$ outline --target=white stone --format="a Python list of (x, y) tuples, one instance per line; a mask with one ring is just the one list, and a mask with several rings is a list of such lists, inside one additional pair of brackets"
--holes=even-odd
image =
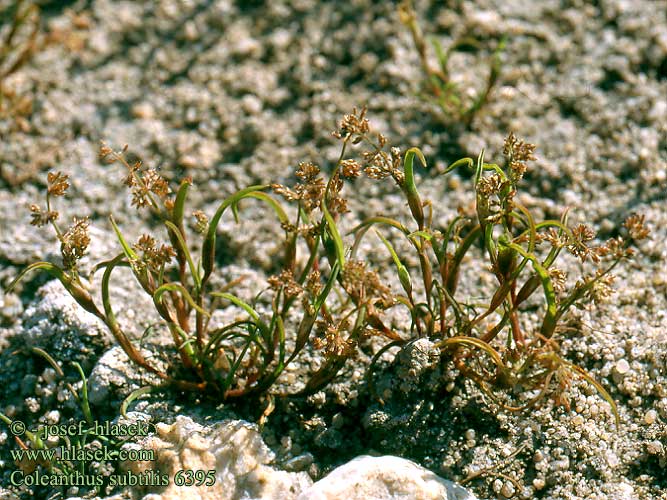
[(498, 32), (502, 25), (502, 17), (497, 12), (490, 10), (485, 11), (480, 11), (472, 13), (469, 18), (470, 22), (481, 30), (485, 35), (492, 35)]
[(623, 375), (627, 373), (630, 369), (630, 366), (627, 360), (623, 359), (621, 359), (616, 363), (615, 368), (616, 372), (619, 374)]
[[(157, 436), (149, 436), (140, 442), (140, 448), (155, 450), (158, 459), (154, 462), (127, 462), (123, 464), (124, 468), (136, 474), (152, 469), (169, 476), (170, 484), (162, 491), (144, 496), (142, 500), (275, 500), (293, 500), (299, 492), (311, 485), (312, 481), (305, 472), (293, 473), (276, 470), (267, 465), (275, 459), (274, 454), (265, 444), (255, 425), (242, 421), (227, 421), (211, 427), (201, 425), (184, 416), (178, 416), (174, 425), (156, 424)], [(173, 481), (180, 470), (215, 470), (215, 483), (211, 485), (176, 486)]]
[(657, 419), (657, 414), (656, 410), (651, 409), (646, 412), (644, 416), (644, 420), (645, 424), (650, 425), (652, 425)]
[(660, 455), (664, 452), (664, 447), (663, 443), (658, 440), (654, 440), (647, 443), (647, 450), (649, 454), (654, 455)]
[(409, 499), (414, 500), (476, 500), (474, 496), (462, 487), (441, 478), (432, 472), (408, 460), (393, 456), (372, 457), (368, 456), (360, 456), (336, 469), (301, 493), (296, 500), (360, 500), (364, 499), (387, 500)]

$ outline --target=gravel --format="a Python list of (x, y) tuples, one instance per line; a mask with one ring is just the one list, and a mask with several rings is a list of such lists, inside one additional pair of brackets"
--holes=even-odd
[[(129, 143), (128, 152), (172, 179), (192, 175), (191, 206), (210, 214), (226, 194), (255, 183), (290, 182), (298, 161), (314, 161), (326, 171), (336, 162), (340, 147), (330, 136), (342, 114), (367, 104), (372, 125), (403, 149), (420, 145), (429, 161), (429, 170), (419, 170), (421, 193), (443, 207), (437, 221), (445, 221), (472, 201), (466, 174), (434, 175), (454, 160), (486, 149), (486, 158), (499, 158), (508, 131), (538, 146), (536, 166), (526, 176), (521, 200), (541, 217), (556, 218), (568, 207), (571, 223), (586, 222), (598, 228), (601, 241), (613, 235), (628, 213), (644, 213), (651, 232), (634, 259), (618, 268), (614, 294), (606, 304), (575, 311), (558, 339), (562, 357), (583, 367), (608, 390), (618, 405), (622, 426), (615, 428), (609, 406), (589, 383), (576, 379), (569, 390), (570, 408), (548, 404), (525, 413), (509, 413), (491, 405), (473, 384), (462, 383), (451, 366), (433, 361), (416, 342), (401, 352), (393, 348), (378, 360), (371, 389), (364, 381), (367, 353), (347, 365), (335, 383), (309, 398), (278, 400), (262, 434), (276, 454), (275, 465), (291, 471), (308, 471), (313, 480), (359, 454), (392, 454), (407, 458), (452, 481), (463, 481), (480, 498), (603, 499), (665, 499), (667, 468), (667, 208), (667, 1), (550, 1), (414, 1), (425, 31), (446, 46), (465, 33), (481, 41), (481, 49), (451, 55), (451, 76), (461, 87), (481, 88), (495, 41), (505, 34), (501, 77), (486, 106), (467, 129), (418, 96), (419, 59), (391, 1), (318, 2), (314, 1), (81, 1), (43, 3), (40, 50), (3, 84), (31, 100), (32, 109), (22, 122), (0, 117), (0, 284), (3, 288), (30, 262), (59, 259), (59, 244), (49, 229), (29, 226), (29, 205), (43, 202), (46, 170), (62, 170), (73, 176), (69, 196), (55, 200), (62, 220), (90, 215), (92, 242), (84, 269), (119, 252), (108, 218), (111, 213), (133, 242), (153, 221), (130, 206), (117, 166), (102, 166), (96, 156), (101, 139), (117, 149)], [(83, 382), (68, 362), (79, 361), (88, 375), (112, 343), (103, 326), (77, 308), (57, 283), (33, 274), (12, 294), (0, 292), (0, 391), (4, 415), (34, 423), (81, 418), (66, 381), (77, 391)], [(242, 284), (244, 297), (266, 286), (281, 229), (254, 203), (243, 207), (241, 225), (225, 218), (219, 233), (222, 276), (249, 275)], [(395, 215), (406, 207), (388, 185), (359, 182), (350, 193), (349, 229), (372, 212)], [(138, 337), (152, 321), (149, 299), (135, 299), (137, 286), (119, 272), (112, 294), (120, 320)], [(222, 410), (212, 401), (186, 401), (167, 393), (157, 403), (156, 419), (205, 412), (237, 411), (250, 421), (259, 417), (251, 404)], [(379, 240), (359, 250), (387, 283), (392, 283), (390, 263)], [(322, 360), (313, 350), (277, 383), (285, 391)], [(473, 261), (463, 271), (463, 290), (478, 294), (486, 286)], [(2, 439), (0, 485), (9, 487), (11, 439)], [(108, 383), (95, 401), (119, 401), (127, 393)], [(45, 348), (66, 370), (62, 378), (33, 348)], [(574, 258), (563, 269), (574, 279), (580, 267)], [(112, 420), (112, 404), (93, 409)]]

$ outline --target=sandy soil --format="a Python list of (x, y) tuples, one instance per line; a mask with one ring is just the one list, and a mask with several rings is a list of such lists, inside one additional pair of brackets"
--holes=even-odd
[[(46, 228), (29, 227), (29, 205), (42, 202), (46, 170), (62, 170), (73, 176), (70, 194), (58, 203), (62, 214), (92, 217), (92, 240), (87, 265), (117, 253), (107, 215), (112, 213), (132, 238), (151, 222), (130, 207), (117, 168), (101, 165), (96, 156), (100, 139), (117, 149), (128, 143), (130, 152), (172, 179), (193, 176), (192, 206), (210, 213), (223, 196), (254, 183), (293, 181), (292, 172), (298, 161), (313, 161), (326, 170), (337, 160), (339, 146), (330, 134), (343, 114), (366, 104), (372, 125), (404, 150), (419, 145), (432, 167), (419, 173), (422, 194), (441, 206), (443, 221), (471, 201), (470, 179), (463, 175), (444, 178), (435, 174), (454, 160), (486, 149), (487, 158), (500, 158), (504, 139), (510, 131), (536, 145), (538, 161), (525, 178), (522, 201), (544, 217), (557, 217), (568, 207), (571, 222), (586, 222), (597, 228), (600, 241), (615, 235), (627, 214), (644, 213), (651, 232), (632, 261), (618, 269), (614, 295), (603, 305), (575, 311), (559, 339), (562, 356), (584, 368), (605, 386), (617, 403), (623, 425), (616, 429), (606, 404), (589, 384), (576, 382), (570, 390), (571, 409), (551, 405), (517, 415), (495, 409), (474, 386), (460, 381), (445, 395), (433, 393), (429, 377), (447, 375), (448, 367), (425, 366), (423, 375), (381, 402), (369, 397), (363, 379), (367, 353), (350, 363), (338, 382), (308, 399), (280, 400), (264, 431), (265, 440), (279, 454), (278, 466), (307, 471), (315, 478), (357, 455), (372, 452), (408, 457), (445, 478), (460, 481), (480, 469), (493, 468), (465, 485), (481, 498), (602, 499), (667, 499), (667, 170), (667, 1), (415, 1), (423, 29), (446, 46), (465, 34), (480, 41), (480, 49), (456, 53), (451, 60), (452, 79), (473, 94), (483, 87), (494, 46), (505, 36), (501, 74), (487, 104), (469, 127), (462, 126), (416, 95), (422, 75), (409, 31), (399, 22), (395, 2), (291, 0), (259, 1), (78, 1), (43, 1), (38, 52), (3, 84), (31, 102), (26, 111), (0, 118), (0, 285), (6, 286), (24, 266), (39, 259), (58, 258), (58, 246)], [(60, 388), (44, 360), (25, 353), (25, 345), (45, 347), (63, 363), (78, 359), (88, 374), (110, 343), (104, 330), (93, 337), (58, 322), (71, 313), (66, 300), (44, 299), (36, 290), (47, 281), (44, 276), (28, 279), (17, 295), (0, 292), (0, 409), (15, 418), (36, 422), (55, 411), (72, 417), (78, 408), (58, 395)], [(243, 286), (256, 290), (273, 271), (270, 250), (281, 228), (250, 207), (240, 228), (231, 219), (221, 225), (224, 276), (252, 275)], [(404, 207), (392, 188), (361, 182), (350, 197), (350, 227), (371, 212), (393, 214)], [(169, 419), (178, 413), (194, 416), (253, 415), (247, 407), (197, 406), (171, 393), (141, 408)], [(149, 321), (142, 303), (119, 287), (114, 291), (122, 319), (139, 333)], [(415, 361), (408, 352), (403, 360), (387, 355), (376, 383), (388, 384)], [(314, 350), (280, 380), (284, 389), (299, 384), (299, 374), (319, 359)], [(4, 431), (0, 475), (4, 487), (13, 468), (7, 450), (14, 444)], [(128, 390), (127, 386), (98, 404), (100, 415), (111, 415)], [(572, 258), (564, 270), (575, 277), (580, 265)]]

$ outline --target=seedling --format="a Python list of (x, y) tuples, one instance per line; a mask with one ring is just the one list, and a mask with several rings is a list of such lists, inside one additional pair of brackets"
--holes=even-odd
[[(97, 445), (94, 441), (102, 442), (106, 448), (114, 453), (118, 452), (123, 444), (123, 440), (110, 436), (98, 435), (95, 429), (95, 423), (88, 400), (87, 381), (82, 368), (77, 362), (72, 363), (81, 380), (81, 389), (77, 389), (70, 383), (64, 384), (77, 404), (84, 419), (78, 423), (63, 423), (59, 424), (81, 428), (83, 431), (58, 436), (56, 444), (50, 440), (55, 434), (47, 430), (47, 426), (40, 424), (33, 430), (26, 429), (22, 422), (13, 420), (0, 412), (0, 420), (11, 429), (16, 443), (19, 449), (11, 452), (16, 466), (25, 475), (32, 474), (39, 466), (55, 476), (90, 475), (91, 471), (85, 457), (87, 453), (93, 453)], [(52, 358), (47, 352), (40, 348), (32, 347), (31, 353), (44, 359), (55, 371), (59, 378), (64, 379), (65, 375), (59, 363)], [(98, 476), (94, 484), (86, 484), (99, 493), (104, 483), (103, 478)], [(21, 430), (16, 434), (16, 426), (21, 426)], [(66, 449), (66, 455), (61, 454), (62, 449)]]
[(429, 61), (427, 43), (415, 12), (410, 1), (406, 0), (400, 4), (398, 12), (400, 21), (409, 29), (416, 49), (424, 76), (422, 84), (421, 95), (425, 100), (432, 102), (440, 109), (443, 120), (462, 122), (466, 127), (470, 126), (476, 115), (488, 100), (489, 96), (499, 77), (501, 68), (501, 61), (500, 56), (505, 46), (505, 39), (501, 38), (492, 54), (489, 66), (489, 71), (482, 89), (472, 98), (453, 81), (449, 67), (450, 56), (456, 52), (468, 47), (482, 49), (481, 43), (475, 39), (467, 36), (458, 39), (445, 49), (436, 37), (429, 37), (429, 41), (434, 51), (438, 61), (438, 66), (434, 67)]

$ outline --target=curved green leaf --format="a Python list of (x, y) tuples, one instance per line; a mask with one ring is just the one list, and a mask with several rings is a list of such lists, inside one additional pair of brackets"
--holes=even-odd
[(6, 290), (6, 293), (11, 293), (19, 282), (29, 273), (36, 270), (44, 271), (56, 278), (60, 280), (63, 285), (67, 288), (72, 279), (67, 275), (63, 269), (51, 263), (42, 261), (31, 264), (21, 271), (17, 277), (10, 283)]
[(268, 341), (268, 339), (270, 332), (268, 325), (262, 320), (258, 312), (250, 305), (238, 297), (230, 293), (222, 292), (213, 292), (211, 295), (228, 300), (245, 311), (251, 318), (253, 323), (258, 327), (263, 338)]
[(184, 238), (180, 230), (176, 225), (169, 221), (164, 221), (165, 224), (176, 238), (181, 248), (181, 250), (187, 261), (190, 269), (190, 273), (194, 282), (195, 288), (195, 293), (198, 293), (201, 285), (201, 279), (199, 275), (197, 267), (194, 263)]
[(422, 203), (415, 182), (413, 164), (416, 155), (424, 167), (426, 167), (426, 161), (424, 156), (420, 149), (413, 147), (406, 152), (404, 159), (404, 173), (405, 177), (402, 188), (407, 198), (408, 204), (414, 219), (417, 223), (420, 230), (424, 230), (424, 216)]
[(527, 251), (519, 245), (509, 242), (509, 246), (531, 262), (533, 268), (539, 277), (542, 284), (547, 305), (541, 329), (541, 333), (547, 338), (552, 337), (559, 316), (556, 295), (548, 270), (544, 268), (538, 258), (533, 254)]
[(112, 215), (110, 215), (109, 219), (124, 252), (130, 262), (134, 261), (138, 259), (138, 255), (136, 253), (127, 242), (123, 236)]
[(254, 185), (239, 191), (226, 198), (219, 206), (209, 224), (202, 246), (202, 256), (201, 263), (204, 274), (202, 281), (202, 286), (206, 283), (213, 269), (215, 260), (215, 244), (217, 227), (222, 216), (227, 208), (253, 193), (265, 190), (271, 186), (265, 185)]
[(162, 295), (167, 292), (179, 292), (191, 307), (203, 315), (209, 318), (210, 314), (198, 305), (196, 303), (186, 288), (182, 284), (176, 283), (167, 283), (156, 289), (153, 295), (153, 299), (156, 305), (161, 305)]
[(187, 193), (191, 183), (189, 180), (183, 180), (180, 185), (174, 202), (173, 214), (172, 218), (173, 222), (177, 227), (181, 227), (183, 222), (185, 201), (187, 197)]
[(408, 298), (412, 296), (412, 285), (410, 275), (408, 270), (404, 264), (401, 261), (398, 255), (390, 243), (379, 231), (375, 230), (376, 234), (382, 241), (390, 253), (398, 272), (399, 280), (406, 293), (408, 294)]
[(454, 162), (446, 168), (442, 174), (443, 175), (444, 175), (452, 171), (461, 166), (464, 166), (471, 167), (474, 165), (474, 161), (472, 158), (466, 157), (458, 160)]
[(324, 215), (325, 223), (324, 230), (327, 232), (333, 243), (335, 252), (336, 260), (338, 264), (343, 269), (345, 264), (344, 245), (336, 224), (325, 203), (322, 203), (322, 210)]
[(155, 390), (155, 387), (151, 386), (145, 386), (131, 392), (122, 402), (120, 408), (120, 413), (125, 419), (127, 416), (127, 410), (130, 404), (137, 399)]
[(388, 217), (380, 216), (372, 217), (366, 219), (352, 229), (349, 233), (356, 233), (354, 241), (350, 253), (352, 259), (355, 256), (359, 245), (363, 237), (372, 226), (376, 224), (385, 224), (395, 228), (402, 232), (406, 237), (410, 234), (409, 230), (397, 220)]

